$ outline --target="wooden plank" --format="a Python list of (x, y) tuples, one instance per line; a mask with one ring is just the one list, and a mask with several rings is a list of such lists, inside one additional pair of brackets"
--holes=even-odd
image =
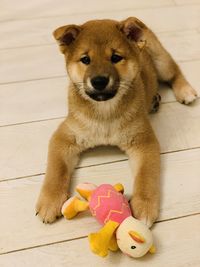
[(175, 3), (179, 5), (189, 5), (196, 4), (200, 4), (200, 0), (174, 0)]
[(45, 46), (33, 47), (19, 48), (15, 49), (1, 50), (0, 53), (1, 62), (2, 66), (0, 70), (0, 83), (8, 83), (12, 82), (36, 79), (64, 76), (66, 73), (64, 61), (64, 57), (58, 51), (57, 45), (47, 45)]
[(45, 0), (41, 1), (37, 0), (31, 3), (24, 0), (20, 0), (18, 4), (13, 3), (12, 0), (6, 1), (1, 1), (1, 8), (2, 10), (0, 18), (2, 22), (3, 20), (16, 19), (26, 19), (42, 17), (51, 16), (56, 16), (77, 14), (98, 12), (111, 11), (120, 11), (124, 8), (125, 9), (146, 8), (163, 6), (174, 5), (174, 0), (162, 0), (158, 1), (156, 0), (146, 1), (147, 0), (133, 1), (125, 0), (123, 3), (117, 2), (113, 0), (109, 1), (104, 0), (95, 2), (90, 0), (85, 0), (83, 6), (80, 0), (75, 2), (68, 0), (60, 0), (56, 3), (52, 0)]
[[(42, 120), (62, 117), (66, 116), (67, 112), (67, 92), (66, 90), (68, 82), (67, 77), (62, 78), (48, 79), (43, 80), (39, 80), (9, 84), (0, 85), (0, 126)], [(200, 61), (192, 61), (190, 62), (185, 62), (180, 64), (186, 76), (191, 83), (200, 95), (200, 82), (199, 77)], [(162, 102), (165, 103), (169, 102), (176, 101), (171, 89), (166, 85), (161, 87), (160, 93), (162, 97)]]
[[(156, 32), (171, 31), (180, 31), (196, 29), (200, 27), (199, 17), (200, 9), (200, 5), (195, 6), (164, 7), (155, 9), (144, 9), (140, 10), (130, 9), (126, 6), (126, 10), (122, 9), (120, 11), (108, 11), (101, 13), (92, 12), (91, 14), (70, 14), (63, 16), (25, 20), (13, 20), (0, 23), (0, 36), (1, 40), (0, 47), (5, 49), (15, 47), (21, 47), (33, 45), (43, 45), (54, 42), (52, 35), (53, 30), (62, 25), (70, 24), (72, 23), (79, 24), (91, 19), (99, 19), (108, 18), (120, 20), (130, 16), (136, 16), (142, 20)], [(129, 3), (135, 3), (140, 1), (129, 1)], [(65, 9), (66, 13), (68, 9)]]
[(2, 127), (0, 130), (0, 134), (1, 138), (0, 142), (1, 152), (0, 156), (1, 168), (0, 174), (1, 179), (5, 179), (9, 177), (25, 176), (29, 174), (33, 175), (36, 173), (40, 173), (44, 171), (45, 165), (45, 160), (47, 153), (48, 141), (53, 132), (57, 127), (62, 120), (50, 120), (52, 121), (47, 121), (36, 123), (18, 125), (7, 127)]
[[(87, 235), (89, 231), (96, 231), (99, 227), (98, 223), (87, 213), (80, 215), (72, 221), (60, 220), (56, 223), (51, 225), (45, 225), (40, 222), (38, 218), (34, 216), (34, 208), (35, 204), (43, 178), (42, 176), (28, 178), (2, 182), (0, 184), (0, 210), (3, 215), (0, 221), (0, 253), (4, 253), (10, 251), (50, 243), (76, 238)], [(200, 197), (199, 193), (200, 181), (199, 179), (200, 175), (199, 161), (200, 157), (200, 149), (196, 149), (170, 154), (162, 155), (162, 169), (161, 182), (162, 194), (161, 211), (159, 220), (164, 220), (176, 217), (183, 216), (200, 212)], [(83, 168), (76, 171), (72, 180), (72, 194), (74, 194), (74, 186), (81, 182), (91, 182), (96, 184), (107, 183), (114, 184), (120, 182), (124, 183), (126, 195), (130, 197), (132, 190), (132, 186), (133, 182), (128, 164), (129, 161), (121, 162), (92, 167)]]
[[(28, 124), (24, 124), (5, 127), (1, 127), (0, 134), (0, 139), (1, 155), (0, 153), (1, 171), (0, 178), (1, 180), (30, 175), (39, 174), (45, 171), (47, 148), (50, 137), (62, 119), (57, 119), (55, 120), (45, 121)], [(199, 133), (200, 129), (200, 99), (192, 106), (185, 106), (175, 102), (161, 105), (160, 111), (156, 114), (150, 116), (150, 119), (161, 146), (161, 152), (163, 153), (191, 148), (200, 147), (200, 137)], [(116, 148), (105, 147), (101, 147), (98, 149), (93, 149), (88, 153), (84, 153), (79, 166), (86, 166), (125, 159), (126, 157), (123, 153)]]
[(199, 105), (200, 101), (199, 98), (193, 106), (185, 106), (178, 103), (170, 103), (161, 105), (160, 111), (156, 114), (150, 116), (152, 125), (154, 129), (160, 143), (162, 153), (190, 148), (199, 147), (200, 143), (199, 126), (200, 128), (200, 111), (199, 113), (200, 105)]
[(178, 61), (197, 60), (199, 58), (196, 56), (200, 54), (200, 49), (198, 44), (200, 43), (200, 33), (199, 33), (195, 30), (191, 30), (187, 31), (183, 31), (179, 32), (179, 31), (170, 32), (162, 33), (158, 34), (160, 40), (166, 49), (169, 51), (176, 61)]
[(52, 266), (65, 267), (75, 266), (92, 267), (94, 266), (99, 267), (107, 266), (105, 267), (118, 266), (138, 266), (142, 267), (146, 266), (153, 267), (161, 267), (159, 266), (168, 267), (168, 266), (175, 267), (186, 267), (190, 266), (195, 267), (199, 267), (200, 263), (200, 253), (199, 255), (200, 238), (199, 234), (200, 216), (193, 216), (191, 217), (183, 218), (171, 221), (163, 222), (156, 225), (153, 230), (154, 237), (157, 248), (157, 253), (154, 255), (146, 254), (142, 259), (132, 259), (126, 256), (119, 251), (114, 253), (110, 253), (106, 258), (102, 258), (95, 255), (90, 251), (87, 238), (80, 239), (51, 245), (42, 247), (38, 247), (31, 249), (16, 252), (3, 255), (0, 255), (0, 263), (2, 267), (14, 266), (18, 267), (33, 266), (43, 267), (44, 266), (48, 267)]
[(33, 121), (51, 119), (66, 116), (67, 112), (67, 88), (68, 82), (67, 77), (62, 77), (64, 78), (60, 78), (40, 80), (18, 83), (9, 84), (5, 85), (0, 85), (0, 126), (19, 123), (23, 123)]

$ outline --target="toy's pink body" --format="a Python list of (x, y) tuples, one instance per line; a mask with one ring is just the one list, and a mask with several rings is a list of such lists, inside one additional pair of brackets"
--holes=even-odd
[(130, 208), (128, 202), (124, 196), (120, 193), (116, 191), (114, 187), (108, 184), (103, 184), (96, 188), (92, 194), (89, 203), (89, 205), (92, 215), (96, 217), (96, 219), (102, 224), (106, 224), (109, 220), (120, 223), (121, 224), (127, 217), (132, 216)]

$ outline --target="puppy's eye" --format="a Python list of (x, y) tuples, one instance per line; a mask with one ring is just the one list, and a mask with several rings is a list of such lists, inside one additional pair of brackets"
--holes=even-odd
[(80, 60), (83, 64), (88, 65), (90, 64), (90, 57), (88, 56), (83, 56)]
[(131, 249), (135, 249), (137, 247), (135, 246), (131, 246)]
[(115, 64), (121, 61), (123, 58), (122, 56), (115, 54), (114, 53), (111, 57), (111, 62)]

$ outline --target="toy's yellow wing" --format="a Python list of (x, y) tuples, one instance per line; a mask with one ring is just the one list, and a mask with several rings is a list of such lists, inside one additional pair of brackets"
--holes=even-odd
[(75, 196), (76, 197), (72, 197), (65, 202), (62, 207), (62, 211), (61, 211), (63, 215), (66, 219), (71, 219), (76, 216), (79, 212), (87, 210), (89, 207), (89, 206), (88, 202), (82, 200)]

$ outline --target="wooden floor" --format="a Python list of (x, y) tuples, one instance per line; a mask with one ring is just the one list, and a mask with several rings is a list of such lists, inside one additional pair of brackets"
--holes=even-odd
[[(164, 44), (179, 63), (187, 77), (200, 94), (200, 0), (104, 0), (98, 1), (90, 0), (78, 1), (62, 0), (56, 1), (50, 0), (20, 1), (2, 0), (0, 6), (0, 150), (0, 267), (46, 266), (59, 267), (83, 266), (92, 267), (113, 266), (184, 267), (189, 266), (200, 267), (200, 98), (192, 106), (185, 106), (177, 103), (169, 88), (161, 88), (162, 104), (159, 112), (150, 118), (161, 145), (162, 159), (162, 199), (160, 216), (153, 229), (157, 251), (154, 256), (148, 255), (138, 260), (131, 259), (119, 252), (102, 259), (92, 254), (88, 248), (87, 234), (100, 228), (98, 223), (86, 213), (71, 221), (62, 219), (51, 225), (43, 225), (35, 215), (34, 207), (45, 172), (48, 141), (51, 135), (67, 113), (66, 100), (67, 95), (66, 88), (67, 82), (63, 57), (59, 52), (51, 34), (56, 27), (70, 23), (80, 23), (93, 18), (112, 18), (120, 20), (130, 16), (137, 16), (149, 25), (158, 35)], [(115, 183), (124, 182), (127, 195), (131, 193), (132, 182), (127, 157), (115, 148), (104, 148), (100, 147), (84, 154), (74, 175), (72, 189), (79, 182), (92, 182), (98, 184), (106, 182)]]

